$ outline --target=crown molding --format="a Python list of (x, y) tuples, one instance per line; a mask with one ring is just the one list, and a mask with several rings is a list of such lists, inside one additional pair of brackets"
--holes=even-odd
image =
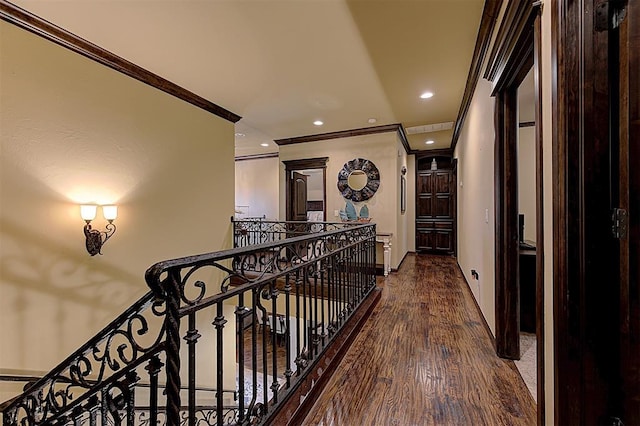
[(467, 80), (463, 97), (459, 111), (458, 116), (454, 125), (454, 131), (452, 136), (451, 149), (455, 150), (456, 145), (466, 118), (467, 113), (475, 91), (484, 59), (488, 50), (493, 32), (495, 28), (496, 22), (503, 0), (486, 0), (484, 7), (472, 60)]
[(409, 154), (411, 151), (405, 131), (401, 123), (370, 127), (332, 132), (288, 138), (273, 140), (278, 146), (302, 143), (311, 142), (350, 137), (389, 132), (398, 132), (398, 134), (405, 150)]
[(226, 120), (235, 123), (240, 120), (240, 116), (221, 107), (135, 64), (100, 47), (17, 6), (5, 0), (0, 0), (0, 19), (12, 24), (79, 54), (87, 58), (153, 87)]
[(240, 161), (255, 160), (260, 159), (277, 158), (279, 157), (279, 153), (275, 152), (276, 153), (272, 153), (256, 154), (250, 155), (236, 156), (235, 159), (236, 162)]

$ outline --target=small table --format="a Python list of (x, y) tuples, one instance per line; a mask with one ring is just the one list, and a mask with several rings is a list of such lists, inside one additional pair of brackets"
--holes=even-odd
[(392, 243), (391, 242), (393, 235), (392, 233), (377, 232), (376, 235), (376, 242), (380, 242), (383, 243), (383, 257), (384, 261), (383, 272), (385, 277), (388, 276), (391, 271), (391, 247)]

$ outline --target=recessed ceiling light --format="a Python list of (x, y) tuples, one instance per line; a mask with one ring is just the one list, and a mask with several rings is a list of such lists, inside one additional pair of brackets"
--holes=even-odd
[(237, 137), (244, 137), (245, 135), (244, 133), (236, 132), (235, 135)]
[(264, 147), (268, 147), (270, 145), (267, 143), (261, 143), (260, 145)]
[(373, 124), (377, 122), (377, 119), (375, 118), (369, 118), (368, 121), (368, 123)]
[(322, 126), (324, 124), (323, 121), (319, 120), (317, 120), (312, 123), (317, 126)]
[(427, 99), (432, 97), (435, 95), (431, 92), (425, 92), (420, 95), (421, 100), (422, 99)]
[(425, 143), (428, 145), (436, 143), (432, 140), (427, 140)]

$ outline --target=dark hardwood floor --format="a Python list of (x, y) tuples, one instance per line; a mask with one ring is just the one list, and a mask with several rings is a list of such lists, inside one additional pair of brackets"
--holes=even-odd
[[(274, 347), (271, 332), (268, 325), (256, 327), (256, 346), (258, 350), (256, 354), (256, 371), (260, 373), (272, 375), (271, 365), (272, 361)], [(251, 328), (247, 328), (244, 332), (244, 358), (246, 368), (250, 369), (252, 365), (252, 337)], [(276, 347), (277, 364), (280, 366), (286, 365), (286, 347), (282, 341), (276, 340)], [(265, 369), (263, 353), (261, 349), (263, 340), (266, 340), (266, 372)], [(279, 378), (284, 378), (284, 370), (282, 370)]]
[(454, 258), (441, 256), (408, 255), (399, 272), (391, 275), (378, 284), (383, 287), (382, 298), (306, 418), (304, 425), (360, 426), (365, 425), (536, 425), (536, 405), (512, 362), (498, 358), (469, 291)]

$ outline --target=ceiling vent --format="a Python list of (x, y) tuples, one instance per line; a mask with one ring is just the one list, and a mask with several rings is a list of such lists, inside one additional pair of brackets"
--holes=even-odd
[(446, 122), (442, 123), (438, 123), (418, 126), (409, 127), (405, 128), (407, 134), (417, 134), (434, 132), (453, 129), (454, 122)]

